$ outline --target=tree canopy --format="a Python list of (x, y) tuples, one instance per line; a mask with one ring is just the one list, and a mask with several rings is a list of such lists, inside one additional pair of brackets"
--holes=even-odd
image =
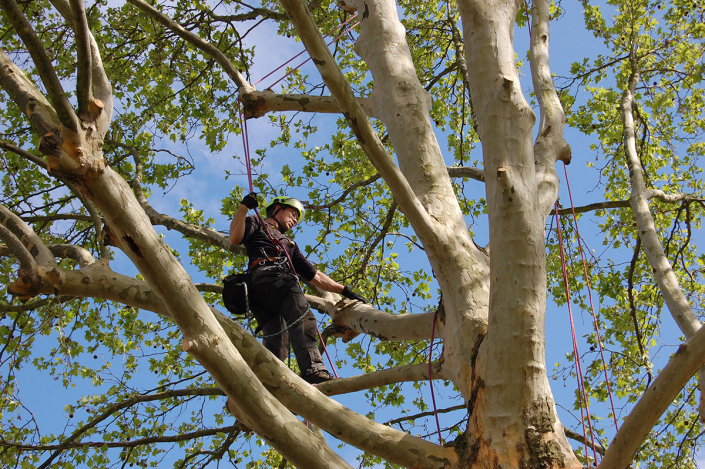
[[(694, 467), (702, 444), (705, 341), (700, 325), (705, 257), (697, 248), (703, 205), (705, 7), (699, 2), (630, 0), (565, 2), (489, 0), (397, 0), (241, 2), (34, 0), (0, 0), (0, 171), (3, 181), (0, 209), (1, 294), (0, 315), (0, 461), (4, 467), (216, 467), (219, 463), (255, 467), (572, 467), (602, 462), (600, 467)], [(252, 320), (227, 315), (220, 298), (222, 275), (246, 269), (244, 250), (230, 244), (224, 231), (248, 187), (245, 142), (250, 142), (253, 183), (262, 203), (282, 193), (302, 199), (308, 212), (293, 237), (322, 271), (371, 299), (369, 306), (305, 288), (341, 378), (313, 388), (296, 376), (296, 364), (279, 362), (256, 341)], [(566, 280), (574, 310), (585, 311), (578, 358), (571, 347), (552, 363), (545, 350), (555, 344), (553, 305), (566, 308)], [(549, 62), (549, 30), (576, 27), (579, 14), (589, 45), (562, 34), (559, 66)], [(442, 425), (437, 432), (428, 381), (433, 379)], [(306, 53), (258, 84), (263, 77), (305, 46)], [(564, 163), (574, 182), (570, 195), (561, 184)], [(313, 66), (294, 68), (310, 56)], [(584, 415), (585, 395), (593, 417)]]

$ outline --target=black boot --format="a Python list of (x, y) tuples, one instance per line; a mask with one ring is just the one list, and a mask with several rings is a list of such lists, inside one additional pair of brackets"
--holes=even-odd
[(321, 369), (319, 370), (308, 370), (302, 374), (302, 378), (306, 381), (311, 384), (320, 384), (335, 378), (325, 369)]

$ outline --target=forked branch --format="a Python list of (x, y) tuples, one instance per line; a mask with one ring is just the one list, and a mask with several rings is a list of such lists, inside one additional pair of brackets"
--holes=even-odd
[(559, 182), (555, 167), (555, 163), (560, 160), (567, 164), (571, 159), (571, 149), (564, 137), (564, 129), (566, 120), (564, 112), (554, 85), (549, 66), (549, 36), (550, 0), (535, 0), (531, 11), (532, 15), (532, 28), (530, 61), (534, 91), (540, 107), (540, 125), (538, 135), (534, 146), (537, 176), (539, 180), (539, 197), (541, 205), (542, 215), (547, 217), (558, 195)]

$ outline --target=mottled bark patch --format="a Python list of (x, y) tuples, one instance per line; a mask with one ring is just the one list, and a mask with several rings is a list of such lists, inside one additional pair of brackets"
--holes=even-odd
[(554, 439), (544, 442), (543, 437), (543, 433), (538, 431), (534, 426), (528, 426), (525, 432), (526, 443), (528, 447), (529, 459), (528, 463), (520, 464), (527, 469), (546, 469), (560, 467), (565, 467), (565, 458), (558, 442)]
[[(528, 451), (528, 462), (525, 461), (522, 466), (528, 469), (540, 469), (547, 468), (565, 467), (565, 456), (558, 442), (553, 436), (556, 417), (553, 411), (553, 402), (549, 399), (543, 399), (534, 402), (532, 406), (525, 413), (524, 418), (527, 425), (525, 432), (525, 439)], [(546, 441), (544, 437), (548, 434), (552, 437)]]

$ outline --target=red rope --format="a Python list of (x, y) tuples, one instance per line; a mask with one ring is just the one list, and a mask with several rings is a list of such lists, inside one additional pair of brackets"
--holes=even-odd
[[(269, 77), (277, 71), (284, 67), (295, 59), (300, 56), (306, 52), (306, 50), (304, 50), (299, 53), (269, 73), (253, 84), (255, 86), (264, 80)], [(283, 77), (273, 84), (267, 88), (271, 88), (274, 86), (295, 70), (305, 64), (310, 58), (297, 66)], [(335, 28), (335, 30), (341, 29), (343, 27), (355, 18), (357, 17), (358, 13), (357, 12), (347, 20), (340, 25)], [(357, 22), (356, 24), (346, 30), (329, 43), (327, 44), (330, 45), (336, 41), (343, 35), (361, 23)], [(324, 37), (330, 37), (327, 33)]]
[(246, 167), (247, 171), (249, 186), (250, 193), (254, 192), (250, 157), (249, 146), (249, 139), (247, 129), (246, 119), (244, 118), (241, 106), (238, 99), (238, 112), (241, 128), (241, 133), (243, 141), (243, 148), (245, 156)]
[(604, 374), (614, 421), (615, 429), (619, 431), (611, 388), (610, 381), (608, 375), (606, 363), (604, 356), (600, 330), (593, 303), (591, 292), (591, 288), (584, 252), (578, 227), (577, 216), (575, 212), (566, 165), (564, 164), (564, 169), (567, 187), (570, 200), (576, 234), (583, 267), (584, 275), (588, 292), (590, 306), (592, 314), (603, 367)]
[[(280, 82), (297, 70), (309, 61), (311, 60), (311, 56), (304, 61), (299, 64), (288, 72), (282, 77), (267, 88), (271, 88)], [(360, 24), (360, 22), (357, 22), (345, 30), (340, 34), (328, 43), (326, 44), (329, 46), (335, 42), (341, 37)]]
[[(583, 429), (587, 465), (589, 468), (589, 461), (587, 439), (587, 432), (585, 426), (585, 420), (587, 416), (587, 419), (590, 435), (591, 444), (593, 451), (594, 461), (597, 461), (597, 455), (595, 446), (593, 430), (591, 421), (587, 396), (584, 385), (583, 375), (581, 362), (572, 312), (570, 291), (564, 250), (560, 217), (556, 216), (558, 237), (559, 241), (559, 249), (566, 294), (570, 323), (576, 367), (578, 388), (579, 392), (582, 397), (581, 404), (581, 422)], [(557, 215), (558, 211), (557, 204), (553, 204)]]
[(434, 312), (432, 325), (431, 336), (429, 347), (428, 372), (428, 376), (431, 394), (434, 413), (438, 434), (440, 445), (443, 446), (443, 442), (441, 432), (436, 403), (435, 398), (432, 375), (432, 360), (433, 344), (435, 332), (435, 327), (438, 311), (437, 308), (435, 312)]

